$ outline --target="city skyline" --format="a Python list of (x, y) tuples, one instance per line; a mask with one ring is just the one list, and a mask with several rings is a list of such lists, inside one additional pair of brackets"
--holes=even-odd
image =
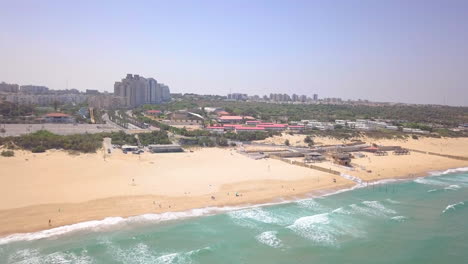
[(32, 1), (10, 1), (3, 4), (4, 12), (0, 26), (2, 39), (7, 39), (0, 44), (0, 55), (3, 59), (0, 68), (0, 80), (10, 83), (43, 85), (53, 89), (77, 88), (82, 91), (89, 89), (112, 92), (114, 81), (130, 71), (170, 82), (172, 92), (227, 95), (230, 91), (249, 94), (292, 93), (312, 95), (317, 93), (324, 97), (339, 97), (345, 99), (367, 99), (372, 101), (429, 104), (468, 105), (465, 75), (468, 76), (468, 41), (467, 16), (468, 4), (464, 1), (452, 1), (443, 4), (439, 1), (351, 1), (294, 1), (290, 2), (272, 1), (238, 1), (234, 3), (181, 1), (168, 2), (140, 1), (131, 5), (123, 1), (82, 1), (74, 3), (46, 1), (39, 3)]

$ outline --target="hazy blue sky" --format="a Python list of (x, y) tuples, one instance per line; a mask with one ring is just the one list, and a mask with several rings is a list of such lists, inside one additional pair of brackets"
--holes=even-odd
[(318, 93), (320, 97), (360, 98), (383, 101), (468, 105), (468, 1), (445, 0), (435, 1), (406, 0), (402, 1), (364, 0), (350, 1), (223, 1), (45, 1), (0, 0), (0, 81), (22, 84), (40, 84), (56, 89), (71, 88), (113, 91), (113, 83), (129, 73), (138, 73), (146, 77), (152, 77), (171, 86), (172, 92), (193, 92), (207, 94), (226, 94), (230, 91), (261, 95), (272, 92), (308, 94)]

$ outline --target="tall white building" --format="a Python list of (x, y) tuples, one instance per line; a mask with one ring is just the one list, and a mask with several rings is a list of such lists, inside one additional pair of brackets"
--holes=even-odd
[(138, 75), (127, 74), (126, 78), (122, 79), (121, 81), (114, 84), (114, 96), (124, 97), (125, 106), (134, 107), (139, 106), (145, 104), (156, 104), (164, 102), (170, 101), (170, 91), (168, 86), (157, 82), (154, 78), (148, 78), (148, 79)]

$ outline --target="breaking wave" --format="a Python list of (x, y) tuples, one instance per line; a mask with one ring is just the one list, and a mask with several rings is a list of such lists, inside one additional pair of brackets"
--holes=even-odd
[(377, 201), (364, 201), (362, 203), (369, 207), (373, 208), (386, 214), (394, 214), (397, 212), (395, 211), (387, 208), (379, 202)]
[(453, 211), (460, 207), (464, 206), (466, 204), (463, 202), (459, 202), (457, 203), (448, 205), (442, 212), (443, 214), (449, 212), (449, 211)]
[(443, 171), (439, 171), (431, 172), (430, 174), (434, 176), (450, 174), (453, 174), (463, 172), (468, 172), (468, 167), (462, 167), (460, 168), (456, 168), (450, 169)]
[(306, 200), (301, 200), (294, 202), (299, 206), (304, 208), (311, 209), (317, 211), (322, 211), (326, 209), (325, 207), (320, 204), (314, 199), (304, 199)]
[(7, 263), (24, 264), (31, 264), (54, 263), (67, 263), (86, 264), (94, 262), (92, 258), (88, 255), (86, 250), (84, 250), (78, 254), (76, 254), (69, 252), (56, 252), (46, 255), (42, 255), (38, 250), (34, 249), (24, 249), (16, 252), (8, 258)]
[(461, 188), (459, 185), (451, 185), (444, 188), (446, 190), (457, 190)]
[(277, 236), (277, 232), (275, 231), (266, 231), (255, 237), (261, 243), (274, 248), (278, 248), (282, 247), (282, 242)]
[(392, 220), (398, 222), (405, 222), (408, 218), (404, 216), (398, 215), (400, 216), (396, 216), (389, 218)]
[(155, 223), (180, 219), (196, 217), (234, 210), (240, 207), (206, 207), (208, 208), (195, 209), (179, 212), (169, 212), (158, 214), (145, 214), (126, 218), (122, 217), (108, 217), (101, 220), (95, 220), (78, 223), (54, 228), (37, 232), (13, 234), (5, 237), (0, 238), (0, 245), (1, 245), (13, 242), (24, 241), (29, 241), (53, 237), (80, 232), (103, 232), (120, 228), (135, 224)]
[(254, 228), (256, 227), (258, 222), (262, 223), (271, 224), (279, 224), (281, 221), (271, 213), (260, 208), (249, 208), (247, 209), (237, 210), (229, 212), (227, 215), (231, 217), (235, 223), (240, 224), (238, 225)]

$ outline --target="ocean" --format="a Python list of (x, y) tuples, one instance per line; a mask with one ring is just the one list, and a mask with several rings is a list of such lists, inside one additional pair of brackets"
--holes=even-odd
[(114, 217), (99, 221), (92, 221), (35, 233), (11, 236), (0, 238), (0, 263), (80, 263), (136, 263), (140, 264), (153, 263), (303, 263), (413, 263), (468, 263), (468, 167), (435, 173), (430, 177), (376, 184), (322, 197), (268, 205), (243, 208), (207, 208), (177, 213), (151, 214), (127, 218)]

